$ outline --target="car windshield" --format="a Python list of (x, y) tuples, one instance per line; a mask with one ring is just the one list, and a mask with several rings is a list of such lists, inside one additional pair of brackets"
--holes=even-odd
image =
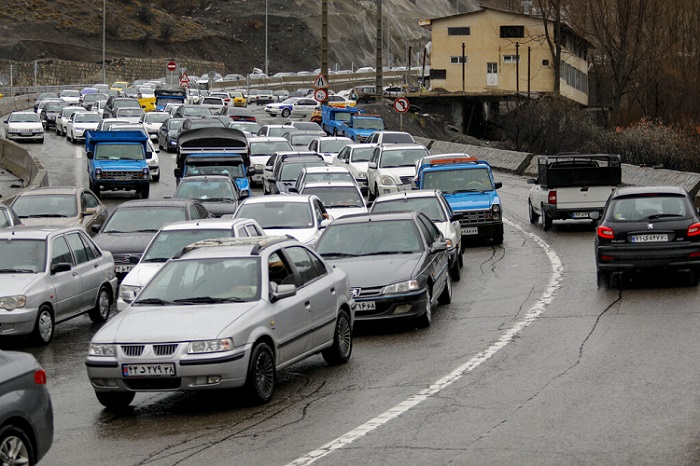
[(190, 120), (189, 129), (203, 128), (208, 127), (223, 127), (224, 123), (220, 120), (216, 119), (202, 119), (200, 120)]
[(64, 118), (70, 118), (70, 116), (74, 113), (87, 111), (85, 108), (81, 107), (67, 107), (62, 110), (62, 114)]
[(353, 125), (355, 129), (368, 129), (373, 130), (380, 131), (384, 129), (383, 121), (380, 119), (356, 119)]
[(315, 249), (318, 253), (327, 258), (340, 257), (353, 257), (375, 255), (398, 254), (410, 254), (422, 252), (421, 244), (422, 240), (412, 220), (376, 220), (371, 222), (351, 223), (331, 223), (319, 240)]
[[(254, 122), (233, 121), (227, 126), (229, 127), (242, 130), (243, 131), (248, 131), (252, 133), (256, 133), (260, 130), (261, 126)], [(289, 148), (285, 150), (290, 150)]]
[(211, 112), (208, 107), (201, 107), (195, 108), (189, 107), (182, 110), (182, 114), (184, 117), (201, 116), (212, 116)]
[(197, 162), (196, 160), (188, 159), (185, 166), (185, 172), (187, 176), (202, 175), (225, 175), (231, 178), (241, 178), (245, 177), (243, 164), (206, 162)]
[(330, 153), (339, 153), (343, 147), (354, 142), (350, 140), (327, 140), (325, 141), (321, 141), (320, 144), (319, 152)]
[(292, 134), (290, 137), (290, 141), (292, 146), (307, 147), (311, 141), (318, 137), (317, 135), (313, 134), (309, 135), (303, 134)]
[(20, 195), (16, 200), (12, 207), (16, 214), (21, 218), (29, 218), (74, 217), (78, 215), (78, 207), (75, 195), (62, 195), (52, 194), (50, 195)]
[(149, 112), (151, 113), (146, 113), (144, 116), (144, 122), (149, 123), (161, 123), (168, 119), (169, 115), (165, 113), (157, 112)]
[(185, 120), (170, 120), (167, 126), (168, 130), (178, 130), (182, 125), (184, 121)]
[(291, 145), (287, 141), (265, 142), (257, 142), (251, 141), (250, 146), (250, 151), (251, 155), (269, 155), (278, 152), (291, 151), (292, 149)]
[(77, 115), (76, 116), (74, 121), (77, 123), (80, 122), (86, 122), (93, 123), (100, 122), (101, 120), (100, 116), (96, 114), (86, 113), (81, 113)]
[(203, 181), (189, 181), (185, 178), (179, 185), (176, 191), (175, 198), (192, 199), (196, 199), (206, 201), (234, 201), (236, 197), (233, 186), (231, 182), (213, 180)]
[(452, 194), (463, 192), (477, 192), (490, 191), (494, 189), (488, 170), (485, 168), (472, 168), (470, 169), (432, 170), (423, 173), (423, 189), (439, 189), (444, 193)]
[(175, 104), (182, 104), (182, 98), (174, 97), (170, 97), (159, 96), (156, 100), (156, 105), (160, 106), (164, 106), (170, 103)]
[[(95, 146), (95, 151), (94, 156), (95, 160), (140, 160), (145, 159), (144, 147), (140, 144), (123, 143), (117, 144), (102, 143)], [(119, 128), (116, 125), (113, 129)]]
[(295, 181), (299, 176), (303, 168), (308, 167), (322, 167), (327, 165), (322, 161), (310, 161), (308, 162), (286, 162), (282, 165), (280, 173), (280, 180), (285, 181)]
[(103, 233), (157, 232), (166, 224), (187, 220), (185, 207), (148, 206), (144, 207), (134, 207), (118, 208), (109, 219), (104, 228)]
[(424, 157), (428, 156), (429, 154), (426, 149), (399, 149), (393, 150), (386, 150), (381, 154), (380, 168), (384, 168), (407, 167), (405, 166), (415, 167), (417, 161)]
[(366, 148), (357, 148), (352, 151), (350, 158), (350, 162), (369, 162), (373, 152), (374, 148), (372, 147), (368, 147)]
[(606, 219), (613, 221), (628, 221), (633, 222), (646, 221), (661, 219), (676, 219), (689, 217), (692, 211), (690, 206), (684, 197), (665, 195), (650, 195), (642, 197), (621, 197), (612, 200), (607, 210)]
[(325, 207), (329, 208), (338, 207), (336, 208), (349, 207), (364, 207), (364, 203), (358, 190), (353, 187), (337, 186), (326, 186), (320, 187), (315, 186), (311, 187), (305, 187), (303, 190), (303, 194), (312, 194), (319, 197)]
[(128, 99), (124, 100), (114, 100), (111, 105), (115, 108), (135, 108), (140, 110), (140, 107), (138, 101), (134, 99)]
[(38, 115), (34, 113), (16, 113), (10, 115), (9, 122), (14, 123), (23, 123), (36, 122), (40, 122), (40, 119)]
[(324, 171), (322, 172), (316, 172), (306, 173), (304, 183), (318, 182), (329, 181), (349, 181), (354, 182), (354, 177), (350, 172), (346, 171)]
[(400, 133), (385, 133), (382, 138), (382, 142), (385, 143), (411, 144), (415, 142), (413, 138), (410, 134)]
[(267, 131), (267, 136), (274, 137), (279, 137), (283, 136), (287, 133), (297, 131), (296, 128), (290, 127), (270, 127)]
[(86, 94), (83, 99), (83, 103), (90, 103), (95, 102), (100, 99), (99, 98), (99, 96), (97, 93), (94, 93), (90, 94)]
[(148, 248), (144, 253), (141, 260), (143, 262), (165, 262), (187, 245), (206, 239), (228, 237), (232, 237), (232, 229), (197, 229), (188, 230), (180, 230), (160, 231), (150, 244)]
[(297, 130), (304, 131), (316, 131), (323, 132), (322, 128), (316, 123), (310, 122), (297, 122), (293, 125)]
[[(260, 291), (260, 262), (257, 258), (215, 258), (180, 260), (168, 262), (139, 295), (135, 305), (169, 305), (180, 306), (258, 301)], [(236, 308), (225, 308), (233, 310)]]
[(5, 239), (0, 240), (0, 274), (15, 273), (36, 273), (45, 271), (46, 253), (46, 244), (45, 240)]
[(117, 111), (117, 117), (139, 117), (143, 116), (145, 112), (142, 110), (143, 109), (126, 107), (127, 108), (119, 108)]
[(55, 103), (49, 103), (45, 108), (47, 112), (59, 112), (63, 107), (64, 109), (65, 104)]
[(291, 202), (279, 201), (271, 202), (267, 201), (258, 203), (248, 203), (241, 205), (236, 214), (236, 218), (248, 218), (255, 219), (261, 225), (263, 229), (294, 229), (298, 228), (303, 229), (314, 227), (314, 221), (311, 215), (311, 211), (307, 202)]
[(440, 203), (436, 197), (406, 197), (387, 200), (378, 199), (372, 207), (372, 213), (379, 212), (388, 212), (411, 211), (422, 212), (434, 222), (446, 222), (447, 218), (443, 208), (441, 207)]

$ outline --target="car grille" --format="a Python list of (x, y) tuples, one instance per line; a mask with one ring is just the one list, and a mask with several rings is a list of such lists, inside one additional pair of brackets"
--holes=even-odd
[[(152, 346), (153, 354), (157, 356), (165, 356), (174, 354), (178, 347), (178, 344), (156, 344)], [(143, 355), (146, 345), (121, 345), (121, 349), (126, 356), (135, 357), (139, 357)]]
[(141, 179), (143, 175), (141, 171), (103, 171), (101, 177), (102, 180), (132, 180)]
[(467, 225), (471, 225), (477, 223), (488, 223), (493, 222), (493, 215), (491, 210), (479, 210), (477, 211), (462, 211), (463, 217), (460, 221), (460, 225), (464, 226)]
[(154, 354), (160, 356), (169, 355), (173, 354), (176, 350), (179, 344), (162, 344), (160, 345), (153, 345), (153, 350)]
[(140, 258), (142, 254), (140, 253), (128, 253), (126, 254), (113, 254), (113, 258), (115, 263), (124, 264), (130, 264), (130, 260), (132, 256), (133, 257), (140, 259)]
[(402, 184), (411, 184), (413, 181), (414, 177), (412, 176), (401, 176), (400, 179)]
[(353, 290), (353, 298), (363, 298), (381, 296), (381, 291), (385, 287), (381, 286), (379, 287), (368, 287), (359, 289), (359, 294), (357, 294), (357, 288)]
[(177, 377), (170, 377), (166, 378), (155, 378), (133, 379), (123, 379), (124, 383), (129, 389), (136, 390), (161, 390), (178, 389), (181, 384), (181, 378)]
[(144, 345), (121, 345), (121, 348), (124, 354), (128, 356), (141, 356), (144, 350)]

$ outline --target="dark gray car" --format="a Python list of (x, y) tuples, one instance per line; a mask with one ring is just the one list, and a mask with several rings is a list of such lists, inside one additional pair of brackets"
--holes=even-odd
[(46, 387), (46, 374), (34, 357), (30, 354), (0, 350), (0, 427), (0, 463), (12, 465), (33, 465), (39, 462), (50, 449), (53, 439), (53, 410), (50, 396)]
[(226, 175), (198, 175), (182, 178), (177, 188), (173, 197), (176, 199), (193, 199), (202, 202), (212, 217), (220, 217), (226, 214), (234, 214), (239, 204), (239, 199), (247, 196), (241, 196), (236, 184)]

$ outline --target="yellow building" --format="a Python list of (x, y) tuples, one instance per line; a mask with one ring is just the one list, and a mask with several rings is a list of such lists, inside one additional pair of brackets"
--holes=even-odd
[[(533, 94), (551, 93), (554, 89), (554, 77), (553, 58), (545, 36), (542, 17), (481, 6), (479, 10), (452, 16), (421, 21), (421, 26), (432, 31), (430, 61), (431, 66), (430, 85), (432, 90), (442, 89), (475, 97), (484, 96), (512, 95), (518, 89), (522, 95), (529, 91)], [(562, 23), (562, 44), (560, 94), (582, 105), (588, 105), (588, 69), (587, 52), (590, 44)], [(550, 37), (554, 37), (554, 24), (549, 22)]]

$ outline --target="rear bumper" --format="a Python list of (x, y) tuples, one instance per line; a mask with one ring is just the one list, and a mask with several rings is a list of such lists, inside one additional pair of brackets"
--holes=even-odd
[(559, 208), (555, 205), (546, 204), (544, 207), (546, 214), (553, 219), (560, 220), (569, 220), (574, 219), (576, 220), (585, 219), (591, 220), (590, 214), (597, 211), (599, 219), (602, 215), (603, 207), (585, 207), (569, 209)]
[(659, 268), (676, 269), (700, 269), (700, 243), (687, 243), (683, 244), (674, 244), (634, 246), (596, 246), (596, 262), (599, 270), (618, 271)]

